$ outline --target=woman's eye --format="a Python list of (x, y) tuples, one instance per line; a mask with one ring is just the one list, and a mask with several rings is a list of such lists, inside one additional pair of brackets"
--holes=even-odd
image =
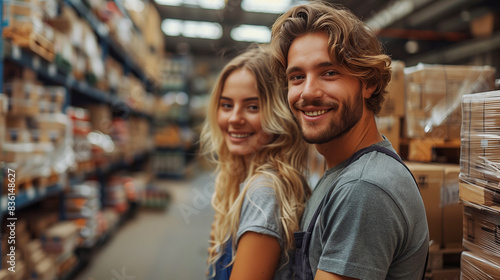
[(220, 108), (225, 109), (230, 109), (232, 107), (231, 104), (226, 103), (222, 103), (221, 105), (220, 103)]
[(251, 110), (258, 110), (259, 109), (258, 105), (251, 105), (247, 107)]

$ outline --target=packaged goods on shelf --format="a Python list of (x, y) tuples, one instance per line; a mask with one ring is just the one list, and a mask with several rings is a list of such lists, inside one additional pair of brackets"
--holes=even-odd
[(493, 90), (494, 86), (495, 69), (488, 66), (465, 66), (443, 65), (430, 65), (420, 64), (416, 66), (405, 68), (406, 84), (406, 101), (405, 124), (404, 135), (408, 138), (416, 138), (431, 137), (445, 139), (460, 139), (461, 117), (461, 99), (464, 94), (474, 93)]
[(405, 162), (417, 181), (426, 211), (429, 230), (430, 240), (435, 244), (439, 244), (440, 247), (447, 248), (460, 247), (462, 240), (462, 230), (463, 208), (459, 201), (459, 176), (460, 168), (458, 165), (448, 164), (425, 163)]
[(40, 238), (42, 243), (42, 247), (46, 254), (53, 257), (58, 263), (65, 261), (74, 251), (78, 244), (78, 228), (76, 224), (72, 221), (62, 221), (58, 222), (50, 227), (44, 232)]
[(94, 163), (92, 160), (92, 145), (87, 136), (91, 131), (92, 127), (90, 121), (89, 113), (86, 109), (78, 107), (70, 107), (66, 109), (67, 116), (71, 119), (73, 131), (72, 130), (73, 138), (73, 147), (75, 158), (75, 164), (72, 168), (72, 171), (79, 173), (83, 173), (93, 171), (95, 168)]
[(404, 62), (394, 60), (391, 64), (391, 70), (392, 70), (390, 83), (387, 86), (387, 93), (385, 96), (385, 100), (380, 111), (379, 116), (388, 116), (403, 117), (405, 110), (405, 75), (404, 70), (405, 66)]
[(53, 259), (47, 255), (43, 249), (40, 239), (35, 239), (30, 242), (27, 247), (28, 253), (26, 256), (26, 260), (29, 272), (28, 273), (32, 279), (38, 279), (42, 280), (56, 279), (58, 267), (57, 263)]
[[(93, 180), (89, 180), (79, 183), (72, 184), (65, 196), (63, 204), (64, 206), (64, 218), (74, 223), (78, 230), (78, 237), (77, 242), (80, 247), (88, 248), (94, 246), (105, 230), (102, 225), (101, 200), (101, 192), (99, 183)], [(53, 207), (59, 207), (60, 203), (47, 200), (43, 202), (44, 208)]]
[(109, 105), (105, 104), (91, 104), (84, 107), (89, 112), (89, 118), (91, 126), (93, 131), (99, 131), (105, 134), (112, 134), (112, 120), (113, 118), (111, 109)]
[(477, 184), (490, 189), (499, 191), (500, 176), (498, 174), (498, 166), (500, 162), (500, 114), (498, 111), (500, 104), (500, 91), (492, 91), (483, 93), (463, 95), (462, 108), (463, 111), (462, 122), (461, 157), (461, 179), (472, 184)]
[(150, 128), (150, 123), (147, 119), (143, 118), (139, 118), (131, 117), (129, 120), (129, 128), (132, 133), (130, 134), (131, 150), (138, 152), (146, 152), (152, 150), (154, 147), (154, 143), (152, 139), (149, 134)]
[(111, 231), (115, 229), (118, 225), (120, 220), (120, 216), (118, 212), (111, 208), (104, 208), (102, 211), (102, 215), (104, 219), (102, 221), (103, 225), (102, 226), (107, 230)]
[(153, 169), (159, 177), (165, 177), (180, 178), (184, 176), (186, 171), (186, 159), (185, 150), (181, 148), (163, 148), (155, 150), (153, 161)]
[(165, 190), (160, 189), (154, 186), (149, 185), (146, 189), (141, 199), (141, 206), (150, 209), (158, 209), (162, 210), (163, 209), (167, 206), (170, 199), (170, 197), (169, 193)]
[(8, 98), (8, 114), (14, 116), (36, 116), (39, 112), (39, 100), (43, 90), (41, 86), (28, 81), (26, 81), (19, 79), (15, 79), (11, 81), (6, 81), (4, 84), (4, 91)]
[(498, 232), (500, 228), (500, 208), (496, 206), (491, 207), (479, 205), (465, 201), (464, 202), (464, 214), (463, 221), (464, 225), (463, 230), (463, 246), (467, 249), (476, 253), (500, 265), (500, 244), (498, 241)]
[(30, 212), (22, 214), (21, 218), (26, 220), (28, 225), (28, 229), (32, 236), (37, 238), (41, 236), (45, 230), (47, 230), (49, 227), (58, 222), (59, 218), (59, 213), (54, 211), (38, 211), (36, 212)]
[(109, 179), (108, 183), (105, 187), (105, 196), (104, 205), (113, 209), (119, 213), (123, 213), (128, 210), (128, 204), (127, 195), (126, 191), (124, 187), (124, 183), (121, 177), (113, 177)]
[(74, 48), (67, 34), (63, 33), (59, 30), (55, 30), (54, 33), (55, 34), (54, 39), (54, 55), (55, 53), (54, 63), (57, 67), (59, 69), (65, 73), (71, 73), (76, 55)]
[(500, 263), (493, 262), (489, 260), (485, 259), (479, 255), (471, 251), (463, 251), (461, 258), (461, 280), (479, 280), (500, 279)]
[(124, 76), (123, 71), (123, 66), (113, 58), (108, 56), (106, 59), (105, 64), (106, 74), (105, 72), (107, 82), (109, 87), (111, 91), (117, 92), (122, 82), (122, 77)]
[(34, 1), (23, 1), (10, 0), (6, 1), (2, 1), (3, 7), (3, 18), (7, 25), (5, 28), (5, 32), (8, 32), (3, 36), (9, 36), (13, 33), (22, 34), (31, 33), (33, 29), (37, 24), (33, 24), (34, 22), (37, 23), (42, 21), (43, 16), (43, 12), (40, 6)]

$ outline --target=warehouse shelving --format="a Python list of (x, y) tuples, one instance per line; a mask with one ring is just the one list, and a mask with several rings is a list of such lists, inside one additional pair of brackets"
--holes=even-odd
[[(144, 118), (151, 123), (154, 117), (151, 112), (140, 111), (131, 107), (114, 92), (101, 90), (84, 81), (80, 81), (74, 78), (72, 74), (55, 63), (46, 60), (0, 37), (0, 93), (3, 92), (4, 60), (20, 66), (33, 70), (37, 76), (44, 84), (63, 86), (66, 90), (64, 109), (73, 103), (102, 104), (108, 105), (112, 110), (115, 116), (120, 118), (137, 117)], [(92, 177), (96, 178), (101, 184), (101, 199), (105, 198), (104, 184), (112, 173), (144, 163), (148, 159), (151, 151), (144, 151), (133, 155), (131, 160), (118, 159), (107, 163), (83, 174), (70, 175), (66, 183), (64, 179), (57, 183), (41, 188), (34, 186), (25, 190), (19, 190), (15, 195), (16, 213), (48, 198), (59, 196), (60, 200), (59, 211), (61, 221), (66, 219), (64, 200), (68, 185), (76, 184)], [(109, 31), (106, 25), (98, 20), (96, 16), (85, 5), (81, 0), (65, 0), (64, 4), (74, 9), (78, 15), (88, 22), (97, 36), (102, 52), (103, 60), (109, 55), (122, 65), (124, 75), (131, 73), (142, 81), (144, 88), (149, 92), (154, 92), (158, 87), (158, 82), (153, 80), (146, 73), (116, 41), (109, 36)], [(89, 261), (89, 256), (101, 245), (113, 235), (115, 228), (105, 233), (93, 244), (86, 244), (77, 250), (78, 258), (78, 264), (61, 279), (71, 279), (77, 271), (81, 269), (85, 263)], [(1, 190), (6, 169), (1, 165), (0, 180), (0, 219), (4, 218), (7, 213), (8, 198), (6, 194), (2, 195)], [(0, 6), (0, 35), (5, 24), (3, 17), (3, 2)], [(124, 8), (119, 1), (116, 6)], [(4, 248), (0, 248), (0, 253)]]
[[(78, 14), (89, 22), (94, 31), (98, 35), (103, 51), (103, 56), (109, 54), (116, 58), (123, 63), (125, 69), (124, 73), (132, 72), (146, 83), (146, 88), (150, 89), (154, 89), (157, 87), (156, 82), (152, 81), (148, 76), (138, 65), (111, 37), (109, 37), (109, 28), (97, 18), (85, 5), (81, 0), (66, 0), (66, 2), (74, 8)], [(120, 3), (120, 1), (115, 1), (123, 14), (127, 15), (123, 7)]]
[[(75, 79), (70, 75), (64, 73), (53, 63), (48, 62), (9, 42), (4, 42), (4, 59), (16, 62), (18, 64), (31, 69), (35, 71), (39, 77), (48, 82), (64, 86), (69, 90), (76, 93), (81, 97), (92, 99), (94, 102), (106, 104), (126, 111), (132, 115), (144, 117), (150, 120), (153, 119), (151, 115), (145, 112), (141, 112), (133, 109), (117, 96), (113, 94), (95, 88), (83, 81), (79, 81)], [(69, 101), (69, 97), (65, 100)]]

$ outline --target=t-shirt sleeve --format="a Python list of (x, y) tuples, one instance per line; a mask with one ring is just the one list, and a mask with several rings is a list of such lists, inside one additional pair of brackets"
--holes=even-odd
[(390, 265), (393, 255), (397, 250), (397, 240), (402, 240), (405, 224), (401, 212), (395, 202), (385, 191), (370, 183), (360, 180), (356, 180), (345, 186), (338, 186), (339, 189), (334, 191), (325, 207), (318, 223), (323, 229), (321, 240), (323, 250), (318, 261), (318, 269), (360, 279), (385, 279), (387, 269)]
[(239, 228), (237, 234), (237, 243), (243, 234), (250, 231), (273, 236), (277, 238), (281, 246), (282, 244), (282, 229), (279, 217), (279, 208), (277, 202), (275, 191), (271, 186), (272, 182), (269, 180), (258, 180), (252, 184), (245, 195), (244, 201), (241, 208)]

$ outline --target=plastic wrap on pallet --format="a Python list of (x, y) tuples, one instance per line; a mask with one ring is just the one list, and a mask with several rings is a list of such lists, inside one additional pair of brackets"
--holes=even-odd
[(464, 201), (463, 240), (463, 246), (469, 250), (479, 254), (483, 257), (496, 263), (500, 263), (500, 207), (496, 206), (484, 206)]
[(461, 143), (461, 156), (460, 160), (461, 170), (460, 178), (464, 181), (473, 184), (478, 184), (484, 187), (500, 190), (499, 184), (500, 180), (500, 96), (500, 91), (493, 91), (481, 93), (464, 95), (462, 99), (462, 120)]
[(470, 66), (436, 65), (418, 64), (417, 66), (405, 68), (406, 86), (406, 118), (405, 133), (407, 138), (435, 137), (445, 139), (458, 139), (460, 136), (461, 113), (460, 111), (461, 99), (464, 94), (476, 93), (495, 89), (494, 88), (495, 69), (489, 66)]
[(477, 254), (473, 252), (469, 251), (464, 251), (461, 256), (461, 272), (462, 280), (481, 280), (500, 279), (500, 263), (493, 262), (483, 258)]

